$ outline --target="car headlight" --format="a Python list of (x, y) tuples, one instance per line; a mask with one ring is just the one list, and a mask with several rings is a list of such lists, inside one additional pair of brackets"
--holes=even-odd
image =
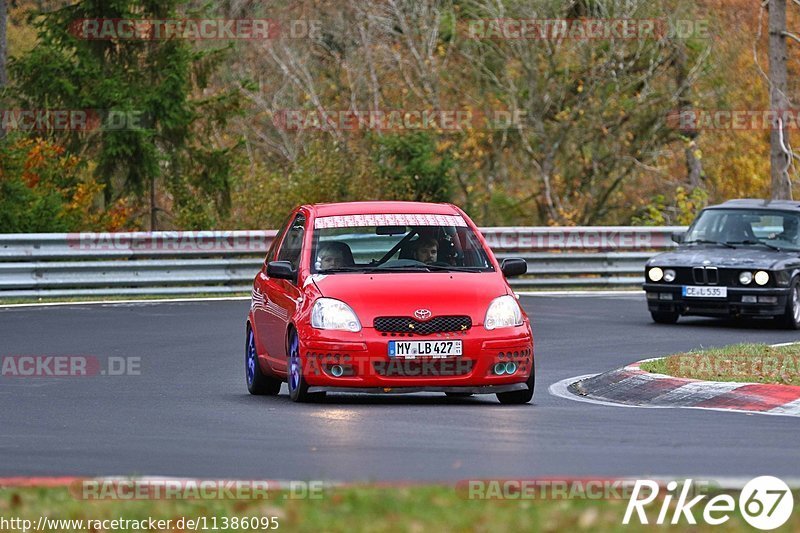
[(660, 281), (664, 277), (664, 273), (662, 269), (658, 267), (652, 267), (648, 272), (648, 276), (651, 281), (656, 282)]
[(521, 325), (523, 322), (522, 312), (517, 302), (513, 296), (505, 295), (494, 299), (489, 306), (484, 321), (484, 325), (485, 329), (490, 330), (506, 327), (517, 326)]
[(674, 281), (676, 278), (676, 274), (675, 270), (670, 269), (666, 269), (665, 271), (664, 269), (663, 277), (664, 281), (669, 283)]
[(311, 316), (311, 326), (318, 329), (333, 330), (342, 330), (346, 331), (357, 332), (361, 330), (361, 325), (359, 320), (352, 308), (342, 301), (330, 298), (319, 298), (315, 303), (312, 309)]
[(755, 281), (758, 285), (762, 285), (762, 286), (767, 284), (769, 280), (769, 274), (765, 271), (759, 271), (755, 273), (754, 277)]
[(753, 278), (753, 277), (752, 273), (748, 271), (744, 271), (739, 274), (739, 282), (743, 285), (747, 285), (751, 283)]

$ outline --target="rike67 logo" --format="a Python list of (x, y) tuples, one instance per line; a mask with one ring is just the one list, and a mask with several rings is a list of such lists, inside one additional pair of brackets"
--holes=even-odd
[[(688, 479), (680, 486), (677, 481), (668, 482), (657, 517), (648, 517), (645, 507), (656, 501), (660, 494), (660, 486), (653, 480), (637, 480), (627, 506), (622, 524), (629, 524), (635, 513), (636, 518), (642, 524), (654, 523), (660, 525), (668, 523), (675, 525), (680, 523), (697, 524), (695, 512), (700, 513), (703, 521), (710, 525), (721, 525), (728, 521), (736, 510), (737, 502), (731, 494), (718, 494), (703, 502), (709, 495), (703, 494), (691, 498), (693, 491), (692, 480)], [(792, 514), (794, 502), (792, 493), (787, 485), (781, 479), (771, 476), (760, 476), (749, 481), (743, 488), (738, 498), (739, 511), (744, 520), (753, 527), (762, 530), (773, 530), (785, 524)]]

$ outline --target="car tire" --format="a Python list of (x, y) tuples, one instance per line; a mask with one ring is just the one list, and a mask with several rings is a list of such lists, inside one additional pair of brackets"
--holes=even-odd
[(298, 336), (296, 331), (291, 327), (287, 341), (287, 352), (288, 356), (287, 369), (287, 379), (290, 399), (294, 402), (302, 403), (316, 401), (325, 397), (326, 392), (314, 393), (307, 392), (309, 387), (303, 375), (303, 369)]
[(258, 360), (256, 351), (253, 331), (248, 324), (247, 330), (245, 348), (245, 372), (246, 384), (249, 392), (253, 395), (277, 395), (281, 387), (282, 381), (275, 377), (264, 374), (261, 370)]
[(787, 303), (785, 313), (781, 318), (782, 324), (785, 328), (795, 330), (800, 329), (800, 278), (794, 278), (790, 286), (790, 292)]
[(653, 321), (660, 324), (673, 324), (677, 323), (681, 313), (676, 312), (658, 311), (652, 311), (651, 314)]
[(496, 395), (499, 402), (506, 405), (518, 405), (527, 403), (531, 401), (534, 393), (535, 377), (535, 373), (532, 367), (531, 373), (527, 381), (526, 380), (527, 389), (508, 392), (498, 393)]

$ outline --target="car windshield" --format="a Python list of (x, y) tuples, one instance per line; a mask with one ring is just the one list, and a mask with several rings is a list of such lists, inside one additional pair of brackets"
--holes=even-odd
[(795, 213), (763, 210), (729, 209), (712, 209), (703, 211), (691, 227), (684, 240), (688, 244), (717, 244), (731, 246), (763, 246), (767, 248), (796, 251), (800, 250), (800, 217)]
[(462, 217), (455, 215), (355, 215), (322, 217), (315, 219), (311, 263), (311, 271), (315, 273), (368, 272), (481, 272), (494, 270), (478, 238)]

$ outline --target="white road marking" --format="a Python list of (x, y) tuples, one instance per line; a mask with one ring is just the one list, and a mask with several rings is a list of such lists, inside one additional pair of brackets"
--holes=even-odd
[(780, 406), (776, 407), (768, 412), (776, 414), (781, 414), (793, 416), (800, 416), (800, 399), (798, 399)]
[(111, 305), (150, 304), (196, 302), (233, 301), (241, 301), (250, 300), (251, 296), (228, 296), (226, 297), (178, 298), (151, 299), (109, 300), (81, 301), (48, 302), (40, 303), (4, 304), (0, 303), (0, 309), (7, 308), (48, 307), (56, 307), (86, 305)]
[(643, 297), (646, 291), (640, 290), (598, 290), (594, 291), (586, 290), (566, 290), (564, 291), (515, 291), (515, 294), (522, 296), (562, 297), (577, 297), (594, 296), (598, 297), (609, 296), (626, 296)]

